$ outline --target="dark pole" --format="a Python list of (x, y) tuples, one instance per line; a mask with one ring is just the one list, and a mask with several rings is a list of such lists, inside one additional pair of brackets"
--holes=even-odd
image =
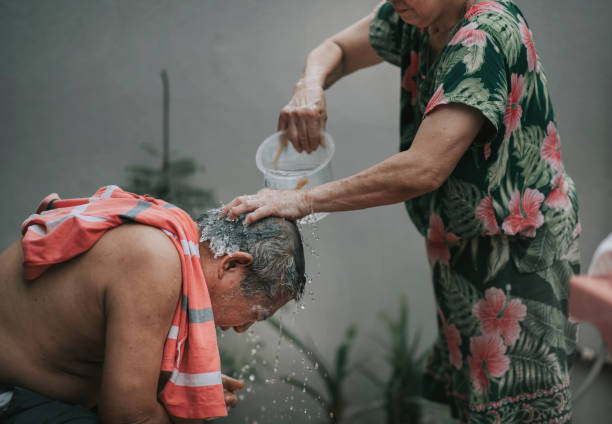
[(169, 194), (170, 188), (170, 174), (169, 170), (170, 166), (169, 155), (169, 106), (170, 108), (169, 99), (169, 79), (166, 70), (162, 70), (161, 75), (163, 86), (163, 143), (162, 164), (163, 180), (165, 195)]

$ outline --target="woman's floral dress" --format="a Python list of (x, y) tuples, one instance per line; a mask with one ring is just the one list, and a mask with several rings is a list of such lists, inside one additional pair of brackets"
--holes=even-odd
[(576, 327), (567, 320), (568, 281), (579, 265), (577, 201), (574, 184), (563, 168), (559, 135), (543, 69), (535, 50), (532, 33), (518, 7), (510, 1), (476, 1), (455, 29), (444, 49), (431, 64), (428, 57), (428, 32), (404, 23), (387, 2), (375, 9), (370, 28), (370, 43), (383, 59), (401, 68), (401, 151), (409, 148), (421, 122), (440, 104), (461, 103), (477, 109), (487, 118), (487, 126), (474, 141), (444, 185), (435, 191), (405, 202), (409, 215), (426, 240), (426, 247), (432, 270), (440, 332), (425, 373), (425, 395), (431, 399), (449, 403), (454, 415), (468, 423), (571, 423), (571, 401), (569, 373), (575, 348)]

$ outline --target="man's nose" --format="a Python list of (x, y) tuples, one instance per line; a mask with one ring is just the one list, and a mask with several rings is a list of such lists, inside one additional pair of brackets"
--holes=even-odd
[(234, 327), (234, 331), (237, 333), (242, 333), (249, 329), (254, 323), (252, 322), (240, 326), (236, 326)]

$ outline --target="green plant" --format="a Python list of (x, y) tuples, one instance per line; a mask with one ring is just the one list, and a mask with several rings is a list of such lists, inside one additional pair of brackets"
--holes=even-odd
[(214, 191), (210, 189), (204, 189), (190, 185), (187, 179), (199, 171), (203, 171), (203, 167), (198, 167), (194, 158), (184, 158), (172, 159), (169, 146), (169, 110), (170, 106), (169, 97), (169, 82), (167, 73), (164, 69), (161, 73), (164, 94), (163, 107), (163, 149), (161, 153), (155, 146), (146, 143), (142, 147), (147, 153), (161, 161), (161, 167), (142, 165), (129, 165), (126, 169), (128, 181), (126, 189), (134, 193), (147, 194), (167, 201), (180, 207), (192, 215), (204, 208), (214, 206)]
[(389, 341), (388, 350), (385, 355), (385, 359), (390, 367), (390, 374), (385, 382), (364, 367), (360, 367), (360, 372), (366, 376), (383, 390), (383, 400), (382, 404), (386, 413), (386, 423), (391, 424), (411, 424), (420, 423), (424, 401), (421, 397), (422, 389), (422, 377), (426, 356), (418, 353), (419, 348), (420, 332), (416, 333), (414, 337), (409, 336), (409, 314), (406, 296), (401, 296), (398, 318), (394, 320), (384, 313), (380, 316), (387, 329)]
[(304, 353), (305, 358), (311, 363), (324, 384), (325, 392), (321, 392), (306, 382), (290, 376), (286, 376), (282, 378), (284, 382), (301, 389), (314, 399), (326, 411), (330, 423), (341, 423), (346, 410), (346, 403), (343, 391), (344, 384), (354, 367), (348, 367), (348, 358), (357, 330), (356, 326), (352, 325), (346, 330), (343, 341), (336, 350), (333, 369), (327, 366), (325, 361), (320, 354), (312, 347), (307, 346), (297, 335), (287, 328), (282, 328), (278, 320), (272, 318), (265, 321), (281, 332), (282, 336), (289, 340)]
[(390, 342), (390, 351), (387, 355), (387, 360), (391, 367), (391, 374), (385, 389), (385, 409), (387, 413), (387, 424), (406, 423), (419, 423), (421, 410), (422, 376), (426, 358), (424, 354), (418, 354), (420, 335), (418, 331), (413, 338), (409, 337), (408, 303), (406, 297), (402, 296), (400, 302), (400, 309), (398, 318), (395, 322), (383, 313), (382, 318), (387, 326)]

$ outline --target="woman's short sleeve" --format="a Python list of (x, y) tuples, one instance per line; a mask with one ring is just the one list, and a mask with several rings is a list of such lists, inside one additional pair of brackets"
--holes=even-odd
[(479, 28), (477, 22), (472, 22), (460, 28), (448, 44), (445, 50), (441, 53), (440, 62), (436, 68), (435, 82), (437, 89), (426, 107), (425, 115), (429, 114), (437, 105), (449, 103), (461, 103), (477, 109), (483, 114), (492, 125), (497, 133), (503, 126), (508, 94), (508, 69), (503, 50), (499, 48), (495, 39), (484, 29)]
[(384, 60), (396, 66), (401, 66), (402, 46), (405, 41), (404, 30), (405, 25), (393, 8), (391, 4), (384, 1), (377, 6), (372, 13), (372, 19), (370, 25), (369, 36), (371, 45), (379, 56)]

